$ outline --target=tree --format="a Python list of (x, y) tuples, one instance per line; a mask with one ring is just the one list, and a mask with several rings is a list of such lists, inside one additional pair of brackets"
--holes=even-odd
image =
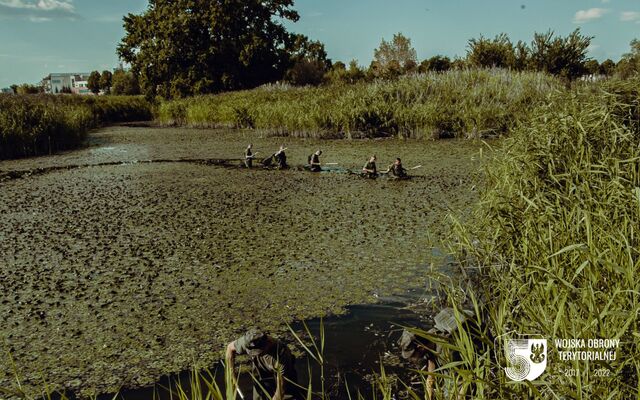
[(515, 54), (514, 47), (507, 35), (504, 33), (496, 36), (493, 40), (485, 38), (481, 35), (479, 39), (471, 39), (468, 43), (467, 59), (470, 64), (478, 67), (487, 68), (512, 68), (515, 64)]
[(584, 65), (585, 69), (585, 72), (590, 75), (595, 75), (599, 73), (600, 69), (600, 65), (598, 61), (594, 59), (593, 59), (586, 61)]
[(289, 69), (285, 75), (285, 81), (296, 86), (313, 85), (320, 85), (324, 80), (326, 70), (326, 66), (322, 62), (315, 60), (308, 60), (304, 59), (298, 61)]
[(122, 70), (124, 69), (119, 69), (113, 74), (112, 81), (111, 94), (116, 95), (140, 95), (140, 89), (137, 78), (133, 72), (127, 71)]
[(530, 61), (533, 68), (540, 71), (545, 71), (552, 74), (571, 80), (578, 78), (586, 73), (587, 51), (593, 37), (584, 36), (580, 34), (580, 29), (578, 28), (565, 38), (561, 37), (556, 37), (552, 31), (542, 34), (537, 32), (534, 36), (534, 39), (531, 45), (531, 57)]
[(514, 60), (513, 69), (519, 71), (523, 71), (529, 69), (530, 63), (530, 57), (531, 51), (529, 47), (526, 43), (522, 41), (518, 41), (514, 48)]
[(370, 69), (376, 77), (391, 78), (395, 77), (403, 73), (410, 72), (417, 68), (417, 57), (415, 49), (411, 45), (411, 40), (400, 33), (396, 33), (390, 43), (383, 39), (378, 49), (374, 49), (374, 59), (371, 65)]
[(145, 95), (152, 97), (158, 95), (170, 98), (252, 87), (281, 79), (292, 63), (289, 51), (296, 38), (288, 32), (284, 25), (285, 20), (297, 21), (299, 16), (292, 8), (294, 0), (273, 0), (255, 1), (227, 0), (211, 1), (177, 0), (150, 0), (146, 11), (139, 15), (129, 14), (124, 17), (125, 36), (117, 48), (120, 58), (130, 64), (134, 73), (139, 77), (141, 87)]
[(112, 85), (112, 79), (113, 75), (110, 71), (106, 70), (102, 72), (99, 83), (100, 83), (100, 87), (106, 94), (110, 93), (110, 89)]
[(99, 94), (101, 87), (101, 76), (99, 72), (97, 71), (92, 71), (89, 76), (87, 83), (87, 86), (89, 90), (95, 94)]
[(348, 69), (346, 73), (346, 78), (347, 82), (352, 84), (365, 79), (366, 75), (364, 71), (359, 65), (356, 59), (350, 61)]
[(12, 84), (10, 87), (14, 94), (18, 94), (18, 89), (19, 85), (15, 84)]
[(449, 57), (437, 55), (425, 60), (420, 64), (418, 71), (422, 73), (429, 71), (441, 72), (449, 70), (451, 67), (451, 61)]
[(458, 70), (463, 70), (469, 67), (465, 59), (456, 57), (451, 63), (451, 68), (449, 69)]
[(318, 41), (311, 41), (304, 35), (297, 34), (292, 36), (293, 41), (289, 48), (292, 67), (286, 72), (285, 77), (286, 81), (295, 85), (317, 85), (323, 83), (325, 74), (331, 67), (331, 61), (327, 57), (324, 45)]
[(640, 74), (640, 40), (635, 39), (630, 42), (631, 49), (629, 53), (624, 54), (619, 62), (616, 67), (616, 75), (624, 79), (628, 78), (635, 75)]
[(610, 59), (606, 59), (608, 60), (603, 61), (600, 65), (599, 73), (606, 76), (611, 76), (614, 74), (616, 66), (615, 62)]
[(42, 93), (44, 89), (40, 86), (33, 85), (29, 84), (22, 84), (20, 85), (16, 85), (15, 92), (17, 94), (23, 95), (30, 94), (35, 94)]

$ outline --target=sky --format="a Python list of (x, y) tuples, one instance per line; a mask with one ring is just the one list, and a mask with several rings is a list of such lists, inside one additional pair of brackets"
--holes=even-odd
[[(640, 36), (640, 0), (350, 0), (297, 0), (294, 7), (302, 16), (297, 23), (286, 23), (289, 29), (323, 42), (330, 59), (347, 62), (355, 58), (362, 65), (369, 65), (375, 49), (383, 38), (390, 39), (399, 32), (410, 38), (420, 60), (439, 54), (451, 57), (466, 55), (467, 40), (481, 36), (492, 37), (503, 32), (508, 34), (512, 41), (523, 40), (530, 43), (534, 32), (545, 32), (550, 29), (561, 35), (566, 35), (580, 27), (583, 34), (594, 36), (589, 56), (601, 61), (610, 58), (616, 61), (629, 49), (629, 41)], [(147, 5), (146, 0), (0, 0), (0, 88), (16, 83), (37, 83), (50, 72), (89, 72), (93, 70), (113, 69), (119, 64), (114, 50), (123, 36), (122, 17), (127, 14), (143, 12)]]

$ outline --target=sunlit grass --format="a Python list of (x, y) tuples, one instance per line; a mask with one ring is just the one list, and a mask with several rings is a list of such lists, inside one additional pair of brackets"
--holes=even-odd
[(0, 95), (0, 159), (6, 159), (47, 154), (72, 148), (80, 144), (89, 130), (109, 123), (148, 120), (152, 118), (152, 105), (141, 97), (119, 96), (103, 96), (99, 97), (63, 95)]
[[(521, 125), (496, 153), (487, 170), (489, 188), (483, 197), (473, 222), (463, 225), (455, 224), (457, 234), (453, 243), (454, 251), (461, 255), (473, 282), (470, 293), (475, 290), (479, 297), (473, 302), (496, 337), (513, 331), (523, 334), (537, 334), (548, 339), (550, 360), (545, 373), (533, 384), (516, 384), (509, 382), (495, 359), (485, 357), (474, 363), (473, 357), (483, 356), (465, 351), (471, 344), (470, 338), (460, 337), (454, 342), (465, 358), (465, 368), (474, 372), (473, 377), (461, 376), (483, 393), (482, 398), (525, 398), (630, 399), (639, 396), (640, 342), (638, 319), (640, 309), (640, 191), (640, 81), (608, 82), (599, 87), (584, 87), (573, 93), (559, 95), (537, 110), (529, 122)], [(615, 362), (562, 362), (554, 355), (553, 338), (595, 338), (618, 339), (622, 341)], [(596, 376), (593, 369), (606, 369), (609, 373)], [(574, 377), (563, 372), (573, 367), (578, 371)]]
[(443, 136), (474, 137), (505, 134), (520, 120), (528, 118), (531, 109), (545, 100), (552, 91), (562, 89), (562, 85), (552, 77), (539, 73), (520, 73), (501, 70), (466, 70), (408, 76), (394, 81), (382, 81), (349, 85), (337, 85), (315, 88), (299, 88), (271, 86), (250, 90), (164, 102), (159, 106), (158, 119), (162, 124), (201, 127), (224, 127), (253, 128), (277, 135), (304, 137), (341, 138), (388, 136), (431, 138)]

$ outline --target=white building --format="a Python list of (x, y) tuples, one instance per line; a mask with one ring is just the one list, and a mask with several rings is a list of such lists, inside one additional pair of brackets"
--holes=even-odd
[(45, 93), (56, 94), (62, 93), (66, 90), (76, 94), (93, 94), (87, 87), (87, 83), (90, 73), (51, 73), (41, 81), (44, 89)]

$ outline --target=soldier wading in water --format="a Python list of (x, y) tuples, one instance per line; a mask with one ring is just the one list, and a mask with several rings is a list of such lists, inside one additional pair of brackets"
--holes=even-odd
[(388, 167), (387, 171), (386, 171), (382, 173), (388, 174), (397, 179), (405, 179), (409, 178), (409, 175), (407, 174), (407, 170), (403, 167), (402, 162), (400, 158), (396, 158), (395, 162), (391, 165)]
[(362, 176), (373, 179), (378, 177), (376, 162), (377, 159), (375, 155), (372, 155), (369, 160), (363, 167), (362, 172)]
[(254, 159), (255, 159), (255, 156), (252, 151), (252, 144), (249, 144), (246, 149), (244, 154), (245, 160), (245, 166), (248, 168), (252, 168), (252, 164)]
[(321, 150), (317, 150), (316, 152), (308, 157), (308, 160), (311, 172), (320, 172), (321, 170), (321, 165), (319, 157), (323, 154)]

